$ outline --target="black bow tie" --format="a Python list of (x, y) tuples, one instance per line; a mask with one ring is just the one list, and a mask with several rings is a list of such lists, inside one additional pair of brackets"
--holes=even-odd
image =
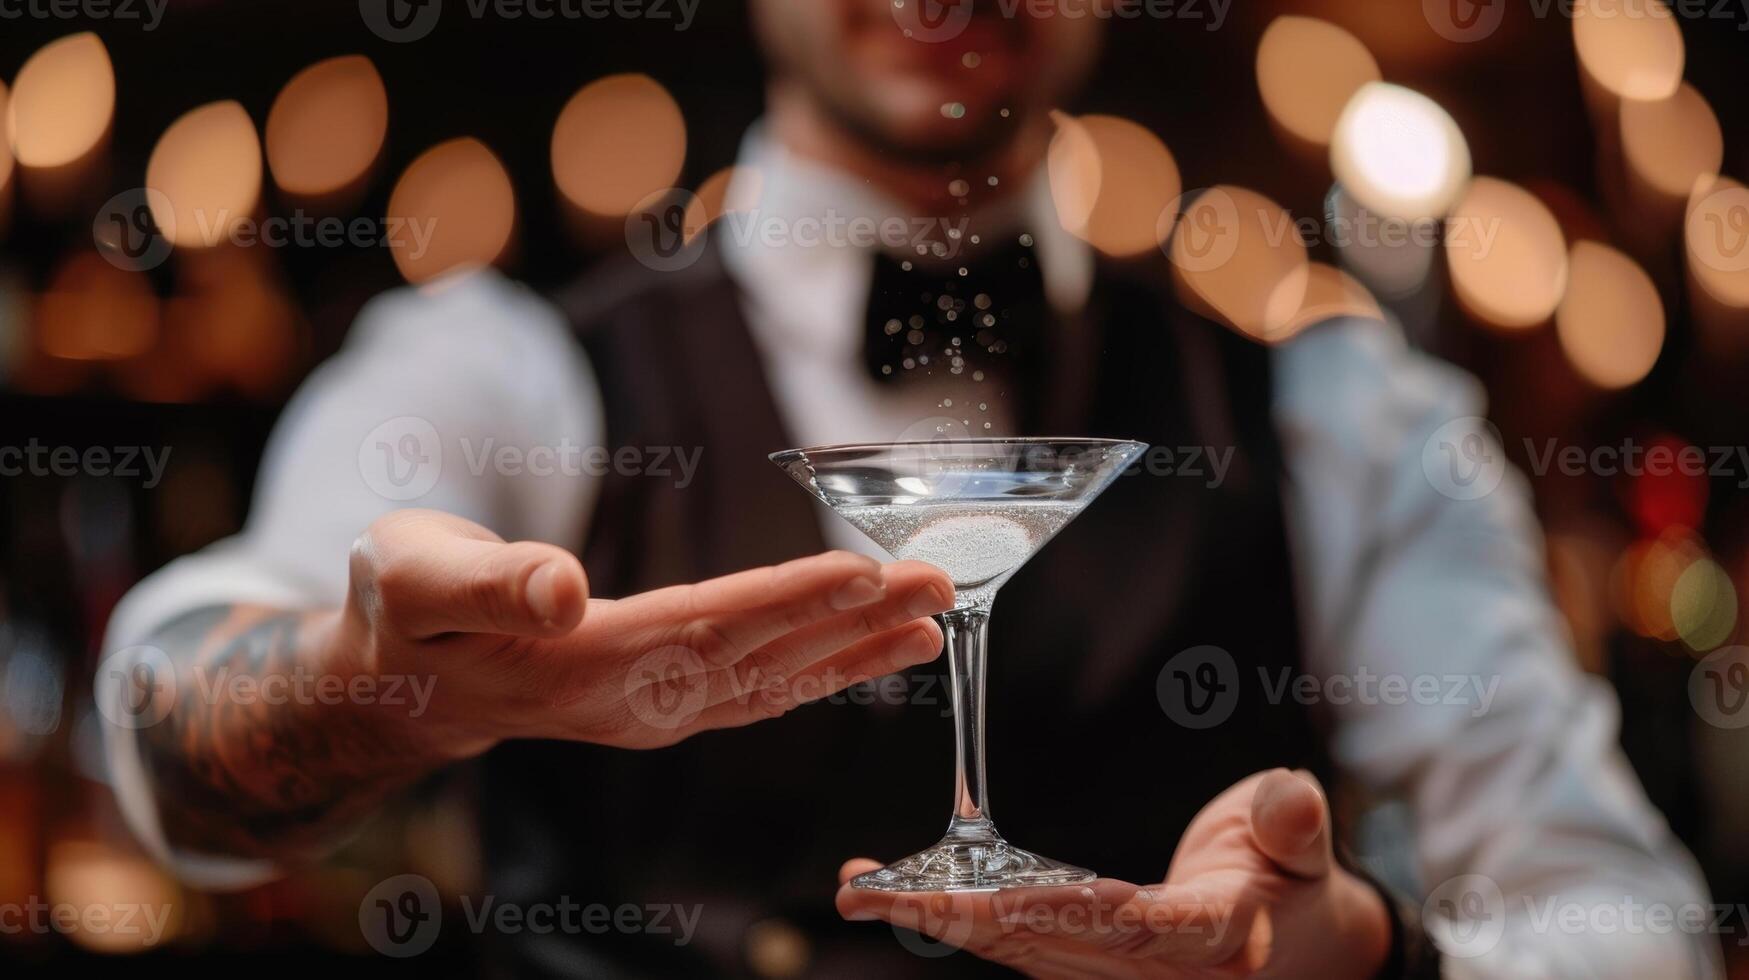
[(990, 243), (955, 260), (898, 259), (880, 252), (876, 255), (867, 311), (864, 360), (873, 378), (900, 384), (916, 377), (950, 381), (967, 392), (977, 390), (1008, 401), (1018, 419), (1024, 417), (1027, 397), (1039, 383), (1048, 314), (1042, 276), (1028, 236), (1020, 235), (1002, 244)]

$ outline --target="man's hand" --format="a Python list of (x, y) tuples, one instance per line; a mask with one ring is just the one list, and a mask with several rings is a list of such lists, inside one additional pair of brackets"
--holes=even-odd
[(353, 548), (345, 608), (300, 612), (242, 606), (207, 606), (165, 624), (138, 651), (152, 651), (151, 670), (118, 669), (117, 699), (164, 709), (131, 724), (171, 845), (199, 852), (293, 861), (322, 855), (392, 792), (447, 762), (481, 753), (503, 739), (525, 737), (578, 740), (629, 748), (665, 746), (702, 730), (746, 724), (937, 656), (943, 638), (930, 616), (950, 608), (954, 590), (943, 572), (917, 563), (888, 564), (837, 552), (618, 600), (590, 599), (579, 560), (560, 547), (530, 542), (507, 544), (486, 529), (452, 515), (408, 509), (377, 519)]
[(353, 550), (351, 594), (336, 641), (340, 650), (357, 652), (359, 669), (373, 675), (428, 675), (433, 679), (430, 730), (457, 754), (471, 754), (506, 736), (570, 739), (628, 748), (662, 747), (704, 730), (737, 726), (774, 716), (849, 686), (933, 659), (941, 651), (941, 632), (930, 616), (951, 608), (955, 590), (942, 571), (914, 561), (887, 565), (842, 551), (616, 600), (588, 599), (584, 572), (573, 554), (552, 545), (529, 542), (508, 544), (478, 525), (444, 513), (408, 510), (377, 520)]
[(879, 865), (858, 859), (844, 865), (836, 905), (847, 919), (881, 919), (925, 934), (1036, 977), (1246, 977), (1371, 978), (1383, 965), (1389, 952), (1390, 923), (1382, 898), (1371, 887), (1334, 863), (1328, 806), (1320, 787), (1309, 774), (1275, 770), (1248, 777), (1216, 798), (1198, 814), (1181, 841), (1163, 883), (1143, 887), (1107, 878), (1082, 886), (989, 893), (903, 894), (851, 888), (848, 880)]

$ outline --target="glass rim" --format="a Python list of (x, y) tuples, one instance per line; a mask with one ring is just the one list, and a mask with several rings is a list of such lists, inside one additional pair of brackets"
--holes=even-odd
[(991, 446), (998, 447), (1058, 445), (1062, 446), (1107, 447), (1133, 446), (1145, 450), (1150, 444), (1139, 440), (1098, 437), (996, 437), (987, 439), (962, 439), (916, 440), (882, 443), (846, 443), (794, 448), (772, 453), (767, 457), (773, 461), (861, 451), (886, 451), (923, 447), (954, 447)]

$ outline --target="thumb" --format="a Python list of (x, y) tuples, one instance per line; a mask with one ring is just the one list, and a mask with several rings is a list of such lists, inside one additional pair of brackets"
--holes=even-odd
[(587, 598), (587, 581), (578, 558), (562, 548), (539, 542), (504, 543), (488, 530), (451, 515), (427, 513), (377, 521), (353, 548), (353, 572), (358, 594), (373, 618), (403, 635), (419, 638), (454, 632), (536, 636), (564, 635), (580, 623)]
[(1299, 877), (1314, 878), (1328, 874), (1333, 862), (1328, 805), (1322, 790), (1309, 772), (1278, 769), (1265, 774), (1254, 792), (1251, 808), (1253, 837), (1259, 850), (1285, 872)]

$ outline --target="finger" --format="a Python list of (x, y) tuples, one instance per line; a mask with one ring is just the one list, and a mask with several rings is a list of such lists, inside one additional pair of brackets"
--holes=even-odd
[(1321, 789), (1310, 776), (1279, 769), (1265, 774), (1253, 794), (1251, 810), (1253, 836), (1260, 851), (1287, 873), (1305, 878), (1317, 878), (1328, 873), (1332, 865), (1332, 847), (1330, 839), (1328, 806)]
[(838, 873), (838, 881), (841, 886), (848, 885), (852, 879), (861, 874), (880, 869), (883, 865), (878, 862), (868, 858), (856, 858), (847, 861), (842, 865)]
[(843, 612), (880, 602), (886, 594), (880, 562), (839, 550), (649, 594), (621, 604), (629, 614), (634, 613), (648, 623), (672, 624), (679, 628), (678, 644), (695, 650), (707, 664), (726, 667), (780, 637)]
[(539, 542), (504, 543), (488, 530), (456, 517), (430, 512), (416, 512), (378, 520), (354, 545), (352, 560), (353, 580), (368, 615), (404, 636), (425, 638), (453, 632), (532, 636), (565, 635), (581, 621), (587, 599), (587, 580), (578, 558), (563, 548)]
[(764, 682), (782, 681), (825, 659), (839, 656), (848, 647), (864, 639), (946, 611), (951, 608), (955, 597), (951, 584), (937, 568), (918, 562), (899, 562), (885, 566), (881, 571), (886, 596), (876, 603), (832, 617), (777, 638), (734, 665), (744, 686), (768, 686)]
[(1227, 963), (1247, 947), (1263, 898), (1252, 884), (1252, 876), (1248, 872), (1233, 870), (1204, 874), (1189, 882), (1155, 885), (1135, 893), (1117, 917), (1140, 922), (1135, 934), (1123, 948), (1125, 953), (1195, 968)]
[[(914, 626), (906, 626), (864, 639), (842, 653), (846, 660), (835, 672), (819, 666), (795, 677), (759, 689), (742, 692), (703, 709), (689, 732), (738, 727), (779, 716), (804, 703), (824, 697), (849, 685), (935, 659), (941, 648), (941, 633), (934, 623), (926, 620)], [(713, 697), (725, 689), (728, 682), (719, 679), (731, 671), (715, 671), (709, 680)]]

